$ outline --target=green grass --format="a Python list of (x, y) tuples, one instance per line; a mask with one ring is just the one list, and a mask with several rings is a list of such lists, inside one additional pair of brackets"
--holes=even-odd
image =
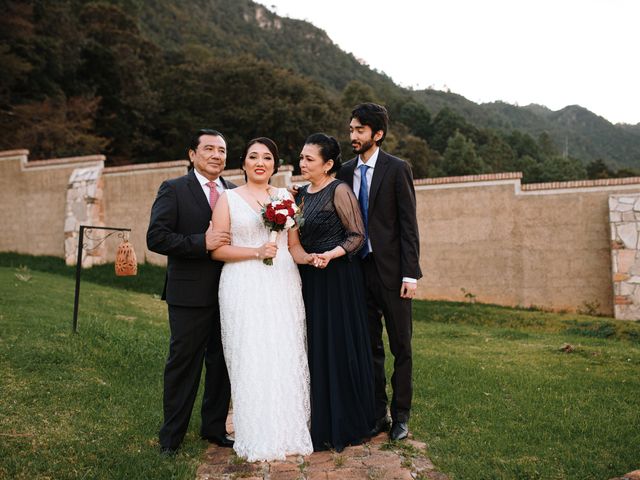
[[(82, 285), (87, 281), (101, 285), (110, 286), (130, 291), (160, 295), (164, 284), (165, 268), (148, 264), (138, 264), (138, 275), (134, 276), (116, 277), (114, 271), (114, 264), (97, 265), (88, 269), (83, 269), (81, 275), (81, 297), (83, 293)], [(50, 256), (35, 256), (10, 252), (0, 252), (0, 266), (18, 268), (22, 266), (37, 271), (52, 273), (71, 278), (75, 281), (76, 270), (75, 266), (71, 267), (66, 266), (64, 259)]]
[(165, 303), (148, 294), (133, 293), (83, 281), (80, 305), (79, 334), (71, 334), (74, 280), (61, 275), (0, 267), (0, 467), (0, 478), (13, 479), (143, 479), (193, 478), (206, 444), (198, 437), (199, 415), (195, 414), (183, 448), (175, 459), (162, 458), (158, 453), (157, 432), (161, 422), (162, 373), (168, 346), (168, 332)]
[[(415, 392), (411, 426), (415, 436), (428, 442), (430, 459), (453, 479), (609, 479), (640, 467), (640, 350), (638, 323), (575, 315), (511, 309), (496, 306), (440, 302), (415, 302), (414, 367)], [(574, 350), (567, 354), (560, 348), (568, 342)]]
[[(512, 309), (489, 305), (442, 302), (415, 302), (414, 343), (414, 405), (410, 426), (415, 437), (428, 443), (428, 456), (450, 479), (609, 479), (640, 467), (640, 324), (595, 317)], [(0, 254), (0, 305), (0, 478), (15, 479), (122, 479), (127, 478), (192, 479), (207, 444), (198, 438), (198, 403), (185, 443), (177, 457), (168, 459), (158, 456), (157, 432), (161, 422), (162, 373), (168, 344), (166, 308), (156, 295), (163, 284), (163, 268), (141, 269), (141, 277), (129, 285), (113, 275), (113, 265), (83, 272), (78, 335), (71, 335), (75, 271), (57, 259)], [(571, 354), (560, 350), (567, 343), (573, 346)]]

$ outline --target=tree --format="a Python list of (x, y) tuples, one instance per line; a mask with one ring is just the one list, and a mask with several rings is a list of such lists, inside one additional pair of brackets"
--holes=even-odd
[(336, 126), (346, 122), (338, 105), (324, 90), (316, 84), (265, 62), (259, 62), (246, 57), (233, 60), (218, 59), (200, 64), (186, 63), (175, 65), (162, 76), (162, 110), (157, 118), (155, 136), (161, 140), (160, 153), (166, 158), (183, 158), (186, 141), (191, 131), (202, 127), (217, 128), (225, 134), (228, 146), (228, 163), (230, 167), (239, 166), (239, 156), (246, 141), (257, 136), (269, 136), (279, 145), (281, 158), (297, 167), (299, 153), (305, 139), (311, 132), (322, 131), (336, 136)]
[(12, 101), (12, 91), (17, 84), (24, 80), (33, 67), (28, 58), (33, 46), (34, 30), (31, 18), (33, 14), (32, 6), (22, 2), (8, 1), (0, 1), (0, 9), (4, 12), (0, 16), (0, 66), (0, 104), (4, 115), (10, 115), (9, 105)]
[(586, 169), (587, 178), (592, 179), (602, 179), (615, 177), (615, 173), (610, 169), (602, 159), (598, 159), (592, 161), (587, 164)]
[(485, 144), (481, 145), (478, 149), (478, 154), (486, 165), (494, 172), (503, 172), (512, 170), (516, 156), (515, 152), (507, 142), (499, 135), (490, 130), (487, 134), (487, 140)]
[(540, 180), (544, 182), (577, 180), (586, 178), (587, 176), (586, 170), (583, 164), (577, 159), (571, 157), (556, 156), (546, 159), (541, 166), (542, 170)]
[(157, 48), (143, 37), (134, 18), (117, 6), (100, 3), (90, 3), (85, 5), (80, 14), (86, 35), (81, 54), (82, 63), (78, 72), (88, 86), (102, 99), (96, 120), (96, 127), (100, 135), (113, 139), (108, 152), (113, 163), (144, 161), (148, 160), (152, 151), (157, 148), (157, 141), (152, 138), (152, 123), (160, 108), (159, 97), (154, 80), (162, 66)]
[(426, 141), (423, 139), (410, 134), (407, 134), (402, 136), (393, 150), (395, 154), (401, 158), (405, 159), (411, 164), (414, 178), (424, 178), (441, 176), (444, 175), (438, 165), (441, 159), (440, 155), (436, 152), (430, 149)]
[(538, 161), (543, 161), (543, 156), (541, 151), (536, 141), (529, 135), (514, 129), (506, 138), (507, 141), (518, 157), (528, 156)]
[(460, 132), (456, 132), (449, 140), (444, 155), (444, 162), (443, 169), (447, 175), (461, 175), (478, 174), (486, 172), (487, 168), (482, 159), (477, 156), (474, 143), (468, 139)]
[(522, 181), (525, 183), (532, 183), (544, 181), (542, 173), (542, 164), (534, 158), (528, 155), (523, 155), (525, 156), (515, 158), (512, 165), (508, 170), (516, 172), (522, 172), (523, 176)]
[(426, 141), (431, 137), (432, 132), (431, 116), (426, 106), (411, 100), (403, 104), (398, 115), (398, 120), (406, 125), (414, 135)]
[(381, 103), (370, 86), (356, 80), (353, 80), (347, 84), (343, 90), (341, 96), (341, 105), (350, 112), (352, 108), (361, 103), (370, 102), (377, 103)]
[(427, 139), (431, 147), (442, 154), (447, 149), (449, 139), (458, 131), (467, 137), (475, 135), (477, 129), (466, 122), (464, 118), (451, 109), (445, 107), (439, 111), (434, 120), (431, 129), (432, 133), (431, 137)]
[(543, 156), (547, 158), (559, 155), (560, 153), (548, 132), (544, 131), (538, 137), (538, 144), (541, 152)]
[(29, 149), (32, 158), (46, 158), (72, 156), (90, 153), (98, 153), (104, 151), (108, 144), (108, 140), (95, 134), (95, 118), (99, 102), (97, 98), (73, 97), (69, 99), (46, 99), (41, 102), (30, 102), (19, 105), (14, 108), (14, 117), (12, 137), (12, 145), (2, 143), (1, 148), (13, 148), (17, 145)]

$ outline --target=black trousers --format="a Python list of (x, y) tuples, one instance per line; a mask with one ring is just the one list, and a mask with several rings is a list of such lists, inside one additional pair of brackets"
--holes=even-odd
[(412, 397), (412, 350), (411, 346), (412, 328), (412, 307), (410, 299), (404, 299), (400, 297), (400, 287), (396, 290), (389, 290), (382, 284), (378, 270), (376, 266), (374, 254), (370, 254), (363, 260), (363, 271), (365, 278), (369, 330), (373, 356), (375, 388), (375, 414), (377, 420), (386, 415), (388, 400), (386, 392), (385, 357), (382, 317), (387, 331), (390, 349), (394, 359), (394, 366), (391, 382), (393, 392), (390, 408), (391, 415), (394, 422), (405, 422), (409, 420)]
[(201, 414), (202, 418), (201, 437), (226, 435), (225, 427), (230, 401), (230, 387), (228, 373), (224, 359), (221, 340), (219, 310), (218, 306), (204, 307), (185, 307), (169, 305), (168, 309), (171, 334), (169, 352), (165, 367), (163, 401), (164, 421), (159, 434), (160, 446), (170, 448), (177, 448), (182, 442), (186, 433), (199, 386), (203, 364), (206, 366), (204, 393)]

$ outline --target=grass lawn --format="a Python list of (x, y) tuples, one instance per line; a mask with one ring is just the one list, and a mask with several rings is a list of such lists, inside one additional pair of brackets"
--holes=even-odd
[[(608, 479), (640, 467), (640, 324), (593, 317), (509, 309), (494, 306), (435, 302), (415, 302), (414, 343), (415, 396), (410, 426), (415, 436), (429, 444), (429, 456), (439, 469), (455, 479)], [(165, 304), (154, 295), (162, 287), (163, 269), (145, 268), (138, 279), (115, 278), (111, 266), (83, 272), (78, 335), (71, 335), (74, 285), (73, 270), (52, 259), (0, 254), (0, 355), (0, 478), (101, 479), (192, 479), (207, 444), (199, 439), (199, 403), (180, 455), (171, 460), (158, 456), (157, 431), (161, 422), (162, 372), (167, 349), (168, 331)], [(559, 349), (566, 343), (573, 345), (570, 354)]]
[[(440, 470), (457, 479), (608, 479), (640, 468), (640, 325), (636, 322), (625, 322), (593, 317), (519, 310), (487, 305), (460, 304), (441, 302), (416, 302), (414, 340), (414, 404), (411, 425), (415, 435), (428, 443), (430, 457)], [(570, 354), (560, 349), (567, 343), (574, 347)]]
[(183, 448), (175, 459), (166, 459), (158, 455), (157, 433), (161, 422), (162, 373), (168, 345), (168, 331), (165, 303), (149, 294), (135, 293), (82, 281), (78, 335), (71, 334), (74, 280), (60, 275), (0, 267), (0, 479), (191, 479), (207, 444), (198, 437), (199, 415), (195, 415)]

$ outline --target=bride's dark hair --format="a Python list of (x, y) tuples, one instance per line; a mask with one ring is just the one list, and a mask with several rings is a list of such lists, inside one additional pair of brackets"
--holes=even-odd
[(320, 153), (325, 164), (329, 160), (333, 160), (333, 166), (327, 173), (331, 174), (337, 171), (341, 166), (341, 150), (338, 142), (334, 137), (321, 133), (314, 133), (307, 137), (305, 144), (317, 145), (320, 149)]
[[(248, 152), (252, 145), (259, 143), (267, 147), (269, 151), (270, 151), (274, 158), (274, 170), (272, 175), (275, 175), (277, 173), (280, 162), (277, 144), (272, 140), (266, 137), (258, 137), (249, 141), (245, 147), (242, 154), (241, 159), (241, 163), (243, 167)], [(247, 176), (244, 172), (245, 182), (247, 181)]]

